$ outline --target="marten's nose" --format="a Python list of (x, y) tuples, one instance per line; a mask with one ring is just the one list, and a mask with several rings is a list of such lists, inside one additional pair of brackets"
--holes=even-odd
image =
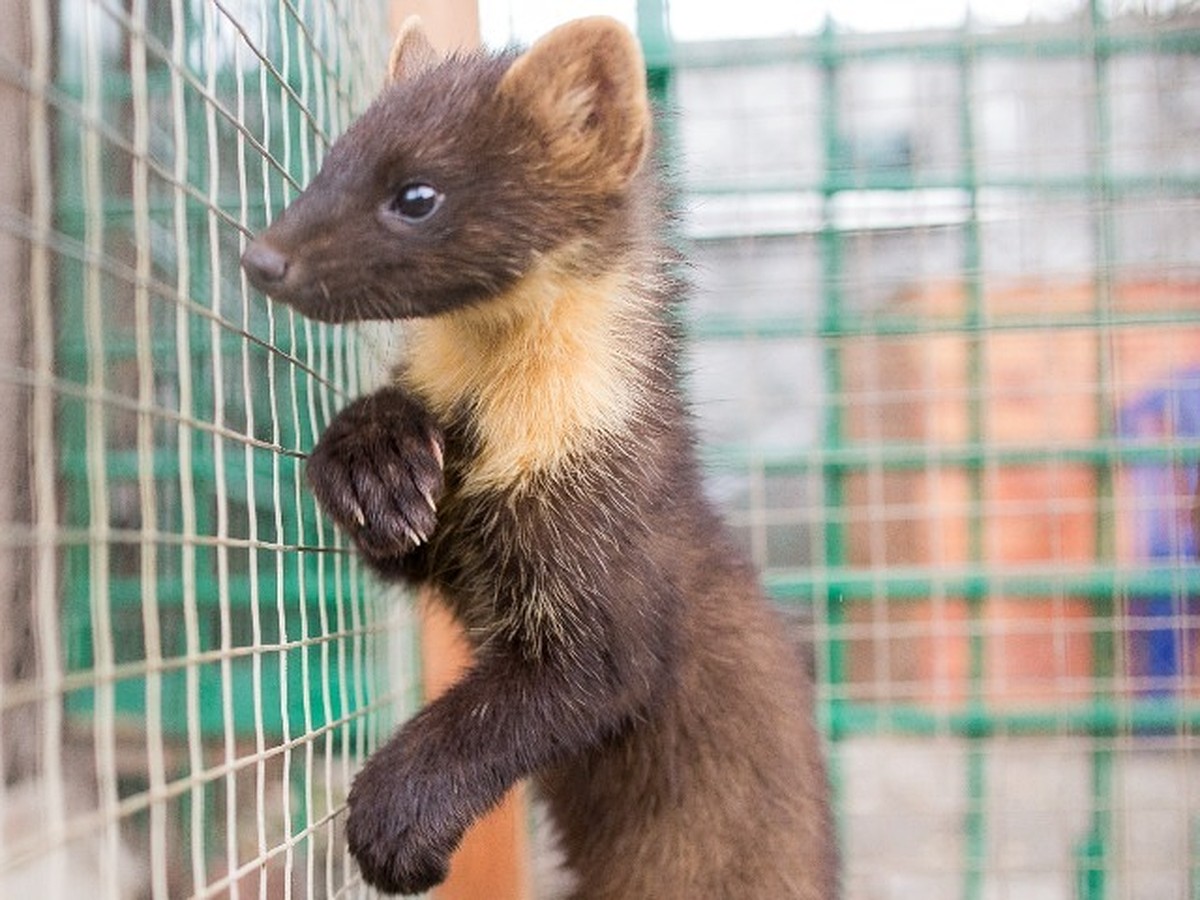
[(259, 240), (254, 240), (248, 246), (241, 259), (241, 264), (250, 280), (258, 289), (268, 292), (285, 277), (288, 267), (288, 258), (269, 244)]

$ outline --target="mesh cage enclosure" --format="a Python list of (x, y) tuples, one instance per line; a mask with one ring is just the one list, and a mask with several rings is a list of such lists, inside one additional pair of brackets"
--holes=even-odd
[(384, 3), (90, 0), (26, 3), (2, 3), (6, 23), (0, 57), (5, 159), (0, 224), (5, 302), (0, 373), (3, 466), (10, 475), (0, 493), (0, 897), (328, 897), (357, 895), (361, 889), (342, 843), (340, 813), (352, 771), (414, 703), (412, 633), (406, 610), (373, 588), (345, 544), (320, 517), (303, 482), (303, 459), (332, 413), (362, 388), (371, 368), (360, 332), (311, 324), (247, 288), (237, 263), (246, 239), (279, 212), (313, 175), (331, 141), (373, 97), (385, 73), (388, 26)]
[[(662, 120), (696, 292), (683, 317), (709, 487), (814, 661), (850, 898), (1200, 898), (1200, 576), (1196, 495), (1200, 453), (1200, 19), (1187, 3), (1063, 2), (1029, 23), (863, 34), (835, 21), (787, 38), (674, 43), (664, 2), (636, 3), (653, 88), (675, 112)], [(387, 22), (382, 4), (307, 0), (0, 0), (7, 28), (0, 30), (0, 267), (9, 296), (0, 318), (0, 516), (0, 897), (344, 897), (365, 894), (341, 843), (341, 811), (351, 772), (414, 703), (414, 639), (407, 606), (381, 594), (316, 509), (303, 483), (303, 459), (331, 414), (372, 379), (374, 332), (310, 324), (246, 288), (237, 265), (242, 246), (312, 178), (330, 142), (373, 97), (385, 69)]]
[[(830, 20), (794, 37), (672, 42), (664, 3), (638, 4), (652, 78), (673, 114), (665, 120), (669, 162), (680, 189), (681, 229), (696, 288), (688, 309), (690, 392), (697, 406), (711, 491), (814, 657), (841, 830), (846, 895), (851, 898), (1151, 898), (1200, 896), (1200, 698), (1197, 473), (1200, 457), (1200, 18), (1185, 5), (1061, 4), (1044, 20), (869, 34)], [(695, 3), (675, 2), (670, 13), (697, 22)]]

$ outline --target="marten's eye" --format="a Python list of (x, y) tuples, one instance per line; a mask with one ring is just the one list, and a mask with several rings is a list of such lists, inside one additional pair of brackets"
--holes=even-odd
[(388, 211), (411, 223), (420, 222), (434, 213), (442, 203), (445, 196), (430, 184), (417, 182), (408, 184), (402, 187), (388, 204)]

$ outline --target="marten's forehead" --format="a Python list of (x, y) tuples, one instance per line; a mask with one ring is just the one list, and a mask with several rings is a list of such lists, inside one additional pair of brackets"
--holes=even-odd
[(503, 127), (498, 115), (496, 91), (502, 77), (515, 58), (511, 55), (479, 55), (451, 56), (425, 72), (386, 87), (369, 109), (352, 124), (333, 149), (333, 154), (344, 157), (347, 163), (370, 160), (386, 165), (389, 160), (405, 156), (432, 156), (461, 155), (455, 149), (465, 152), (469, 146), (497, 135), (488, 133)]
[(485, 127), (488, 110), (494, 107), (496, 91), (503, 75), (511, 63), (511, 58), (482, 56), (450, 58), (418, 76), (390, 85), (372, 106), (370, 113), (375, 113), (385, 126), (398, 133), (420, 129), (428, 131), (463, 130), (466, 120), (474, 120), (476, 129)]

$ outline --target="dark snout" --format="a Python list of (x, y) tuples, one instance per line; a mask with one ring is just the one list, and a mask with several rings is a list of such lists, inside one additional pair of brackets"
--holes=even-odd
[(283, 284), (289, 268), (289, 260), (285, 254), (260, 237), (251, 241), (242, 256), (241, 265), (251, 283), (262, 292), (271, 294)]

